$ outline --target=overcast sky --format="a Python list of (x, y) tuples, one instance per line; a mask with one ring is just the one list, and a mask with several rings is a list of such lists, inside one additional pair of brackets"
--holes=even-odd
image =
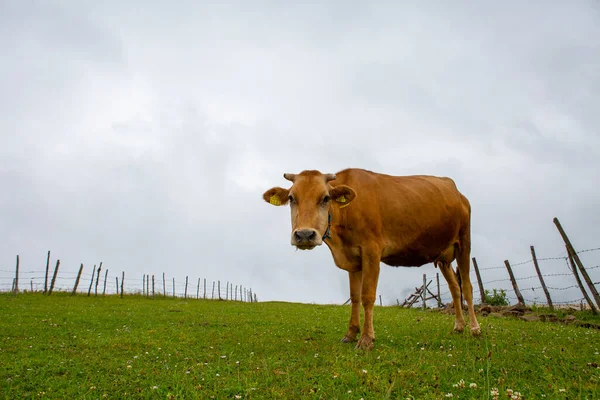
[[(506, 258), (515, 263), (530, 259), (529, 245), (535, 245), (539, 257), (564, 256), (564, 247), (551, 219), (558, 216), (577, 249), (600, 247), (600, 8), (597, 1), (465, 2), (322, 2), (304, 5), (271, 1), (205, 3), (196, 1), (161, 2), (0, 0), (0, 185), (0, 270), (13, 271), (15, 254), (21, 255), (23, 270), (43, 270), (48, 249), (66, 273), (104, 261), (104, 268), (140, 279), (144, 273), (194, 279), (230, 281), (255, 289), (259, 299), (342, 304), (348, 297), (347, 273), (336, 268), (326, 245), (309, 252), (296, 251), (289, 243), (290, 228), (289, 207), (273, 207), (262, 201), (262, 193), (273, 186), (290, 186), (281, 175), (314, 168), (330, 174), (351, 166), (395, 175), (430, 174), (452, 177), (472, 204), (472, 253), (482, 268), (501, 266)], [(386, 303), (401, 301), (422, 281), (422, 273), (436, 274), (432, 264), (419, 269), (382, 267), (379, 291)], [(563, 261), (541, 263), (545, 273), (568, 272)], [(507, 278), (505, 269), (484, 271), (484, 281)], [(526, 277), (536, 273), (530, 263), (515, 267), (517, 277)], [(600, 252), (589, 252), (584, 260), (589, 265), (600, 265)], [(555, 294), (567, 300), (582, 297), (573, 291)], [(0, 274), (3, 289), (10, 288), (9, 273)], [(553, 286), (575, 283), (569, 276)], [(506, 281), (489, 287), (510, 287)]]

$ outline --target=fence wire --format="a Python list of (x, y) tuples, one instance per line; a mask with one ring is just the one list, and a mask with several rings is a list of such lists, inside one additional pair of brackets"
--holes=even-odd
[[(231, 281), (213, 281), (202, 278), (189, 278), (186, 291), (186, 282), (169, 277), (163, 281), (162, 276), (158, 277), (155, 275), (153, 291), (152, 275), (147, 275), (148, 278), (130, 277), (126, 275), (123, 285), (124, 294), (143, 295), (149, 297), (172, 297), (194, 299), (213, 299), (247, 301), (258, 300), (258, 295), (248, 286), (237, 284)], [(76, 291), (77, 294), (104, 295), (117, 295), (121, 294), (122, 273), (105, 277), (105, 270), (101, 270), (99, 276), (96, 269), (94, 274), (82, 272), (79, 281)], [(43, 292), (46, 287), (50, 288), (54, 272), (54, 268), (49, 271), (47, 285), (45, 271), (19, 271), (19, 291)], [(78, 273), (71, 271), (63, 271), (59, 270), (54, 282), (53, 292), (65, 292), (72, 293)], [(9, 271), (2, 269), (0, 273), (0, 292), (9, 292), (14, 290), (15, 271)]]
[[(567, 298), (572, 297), (572, 300), (565, 300), (562, 294), (560, 300), (551, 300), (554, 305), (578, 305), (582, 302), (585, 302), (585, 297), (581, 297), (581, 288), (576, 282), (569, 260), (568, 256), (559, 256), (557, 257), (536, 257), (541, 271), (544, 267), (543, 262), (555, 261), (559, 260), (564, 262), (569, 272), (562, 272), (542, 273), (542, 277), (545, 282), (547, 290), (551, 292), (561, 293), (565, 293)], [(523, 277), (514, 276), (520, 291), (525, 293), (523, 297), (526, 303), (542, 305), (547, 304), (547, 299), (542, 286), (535, 285), (530, 287), (525, 287), (524, 283), (531, 280), (540, 279), (537, 274)], [(518, 301), (507, 271), (506, 277), (488, 280), (481, 282), (485, 289), (486, 285), (495, 284), (501, 284), (499, 289), (497, 286), (495, 289), (504, 290), (509, 300), (516, 302)], [(452, 301), (451, 294), (448, 283), (444, 281), (440, 283), (440, 291), (439, 295), (443, 303), (447, 304)], [(506, 266), (494, 266), (496, 267), (479, 268), (479, 272), (483, 271), (506, 270)], [(471, 279), (475, 297), (478, 298), (475, 293), (479, 284), (475, 274), (471, 274)], [(509, 264), (513, 267), (530, 264), (534, 263), (532, 258), (528, 260)], [(595, 270), (599, 269), (600, 265), (595, 265), (585, 268), (587, 273), (593, 275)], [(577, 254), (600, 251), (599, 247), (578, 251)], [(600, 284), (596, 279), (592, 279), (594, 285)], [(571, 297), (569, 290), (574, 293)], [(556, 283), (566, 283), (566, 285), (557, 284)], [(556, 278), (562, 278), (557, 281), (555, 282)], [(531, 294), (535, 295), (532, 299)], [(587, 284), (585, 289), (587, 292)], [(526, 294), (530, 294), (528, 298)], [(539, 297), (535, 296), (539, 293)]]

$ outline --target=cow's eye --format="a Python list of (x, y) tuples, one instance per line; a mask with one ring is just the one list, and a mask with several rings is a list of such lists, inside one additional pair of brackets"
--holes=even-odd
[(292, 203), (294, 202), (294, 197), (290, 195), (288, 198), (289, 202)]
[(325, 196), (322, 201), (323, 204), (327, 204), (331, 199), (330, 196)]

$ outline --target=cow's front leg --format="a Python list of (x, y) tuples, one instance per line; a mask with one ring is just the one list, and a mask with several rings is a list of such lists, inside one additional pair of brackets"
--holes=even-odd
[(370, 350), (373, 348), (375, 338), (373, 324), (373, 312), (376, 296), (376, 292), (380, 268), (380, 257), (363, 253), (362, 264), (362, 276), (361, 299), (364, 310), (364, 321), (362, 334), (355, 348)]
[(349, 272), (350, 295), (351, 305), (351, 314), (348, 331), (342, 339), (341, 341), (345, 343), (356, 341), (356, 337), (360, 331), (360, 313), (361, 297), (362, 275), (362, 271)]

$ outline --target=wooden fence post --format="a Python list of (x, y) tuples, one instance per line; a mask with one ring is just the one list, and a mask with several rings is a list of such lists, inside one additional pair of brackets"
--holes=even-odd
[(215, 286), (215, 282), (213, 280), (212, 293), (211, 299), (214, 299)]
[(577, 267), (573, 258), (572, 254), (569, 250), (568, 246), (567, 245), (568, 258), (570, 262), (571, 267), (576, 279), (578, 285), (591, 309), (593, 314), (597, 314), (597, 311), (591, 299), (587, 293), (583, 284), (577, 272)]
[(46, 259), (46, 279), (44, 282), (44, 294), (48, 293), (48, 272), (50, 269), (50, 250), (48, 250), (48, 256)]
[[(439, 273), (436, 273), (437, 289), (437, 296), (438, 308), (442, 308), (443, 306), (443, 304), (441, 300), (440, 286)], [(398, 302), (399, 304), (399, 301)]]
[(186, 276), (185, 290), (184, 295), (184, 299), (187, 299), (188, 283), (188, 276)]
[(80, 266), (78, 273), (73, 290), (71, 295), (74, 296), (76, 293), (77, 288), (79, 283), (83, 268), (83, 262)]
[(44, 295), (45, 294), (46, 294), (48, 290), (48, 278), (49, 272), (50, 254), (50, 249), (47, 253), (47, 260), (45, 274)]
[(218, 280), (218, 299), (221, 300), (223, 299), (221, 299), (220, 284), (220, 280)]
[(201, 279), (199, 278), (198, 277), (197, 292), (197, 299), (199, 299), (199, 295), (200, 283)]
[(234, 298), (235, 296), (234, 301), (237, 301), (237, 287), (238, 287), (236, 284), (235, 289), (235, 293)]
[(204, 278), (204, 287), (203, 298), (206, 299), (206, 278)]
[(474, 268), (476, 275), (481, 298), (481, 303), (484, 304), (486, 300), (485, 299), (485, 294), (483, 284), (478, 266), (477, 262), (475, 257), (472, 258)]
[(57, 260), (56, 266), (54, 272), (49, 290), (48, 295), (51, 295), (54, 288), (59, 268), (60, 262), (60, 260)]
[(421, 295), (422, 293), (422, 309), (425, 310), (426, 308), (426, 286), (427, 288), (426, 274), (423, 274), (423, 289)]
[(173, 297), (176, 297), (175, 290), (175, 279), (174, 277), (172, 281), (173, 285)]
[(33, 279), (31, 279), (30, 282), (30, 289), (33, 294)]
[(148, 273), (146, 280), (146, 294), (148, 298), (150, 295), (150, 276)]
[(120, 295), (122, 299), (124, 295), (124, 278), (125, 274), (123, 270), (122, 275), (121, 284), (121, 288)]
[(116, 294), (119, 295), (119, 284), (118, 275), (116, 278)]
[(525, 303), (522, 295), (517, 285), (517, 283), (512, 271), (510, 264), (508, 260), (505, 260), (504, 262), (509, 274), (510, 279), (514, 290), (516, 295), (519, 302), (520, 303), (524, 305)]
[(152, 299), (155, 299), (155, 277), (156, 276), (152, 275)]
[(103, 291), (102, 295), (105, 296), (107, 283), (108, 269), (105, 272), (105, 276), (104, 280)]
[(95, 296), (97, 296), (98, 287), (99, 281), (99, 277), (102, 266), (102, 262), (100, 262), (99, 269), (98, 267), (97, 273), (95, 285)]
[(165, 298), (167, 294), (166, 291), (166, 286), (165, 273), (163, 273), (163, 295)]
[(530, 248), (534, 265), (536, 271), (539, 278), (548, 303), (550, 309), (552, 310), (554, 309), (552, 301), (548, 290), (546, 286), (544, 281), (543, 276), (539, 267), (538, 262), (533, 244)]
[(94, 265), (93, 269), (92, 276), (89, 287), (87, 296), (89, 297), (91, 293), (91, 290), (93, 285), (95, 272), (96, 270), (96, 265)]
[(568, 254), (572, 256), (574, 261), (578, 267), (592, 294), (599, 308), (600, 306), (600, 296), (588, 274), (583, 265), (578, 255), (568, 237), (562, 227), (558, 219), (554, 217), (554, 222), (565, 243), (567, 247)]
[(145, 294), (146, 282), (146, 274), (143, 274), (142, 292), (142, 296), (146, 295)]
[(18, 288), (19, 274), (19, 269), (20, 259), (18, 254), (16, 257), (16, 270), (14, 284), (14, 294), (17, 294), (19, 290)]

